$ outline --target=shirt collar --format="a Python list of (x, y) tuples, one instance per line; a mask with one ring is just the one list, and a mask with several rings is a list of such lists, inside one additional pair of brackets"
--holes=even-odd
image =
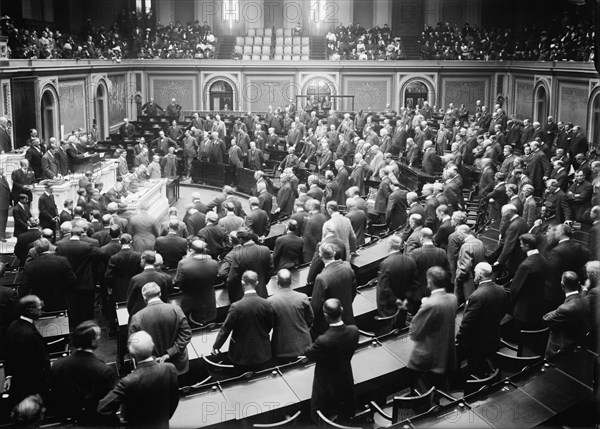
[(531, 256), (537, 254), (539, 254), (539, 250), (537, 249), (534, 249), (527, 251), (527, 256)]
[(569, 292), (565, 294), (565, 298), (575, 294), (577, 294), (580, 292), (578, 291), (571, 291), (573, 292)]
[(444, 288), (439, 288), (431, 291), (431, 295), (435, 294), (444, 293), (445, 293), (445, 292)]
[(342, 326), (344, 324), (343, 321), (338, 321), (340, 322), (330, 323), (330, 326), (336, 327), (337, 326)]
[(256, 290), (248, 290), (244, 292), (244, 295), (257, 295), (257, 294)]
[(28, 322), (32, 324), (34, 324), (34, 320), (25, 316), (20, 316), (20, 319)]
[(559, 244), (561, 243), (569, 240), (569, 238), (565, 238), (561, 240), (559, 240), (558, 244)]

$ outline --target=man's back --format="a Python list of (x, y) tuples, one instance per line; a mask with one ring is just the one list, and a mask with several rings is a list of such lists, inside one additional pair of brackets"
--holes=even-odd
[(181, 260), (178, 266), (176, 275), (174, 282), (182, 291), (181, 307), (185, 314), (190, 315), (197, 323), (206, 323), (214, 320), (217, 316), (215, 292), (213, 286), (217, 278), (218, 270), (218, 263), (208, 255), (194, 255)]
[(416, 263), (413, 259), (398, 252), (390, 255), (380, 263), (377, 286), (377, 304), (380, 316), (392, 316), (397, 310), (396, 299), (402, 300), (411, 298), (419, 286), (419, 280)]
[(170, 418), (174, 413), (179, 401), (177, 374), (174, 366), (169, 363), (158, 363), (153, 360), (139, 363), (136, 369), (130, 374), (119, 380), (113, 390), (106, 395), (99, 403), (98, 412), (102, 414), (113, 415), (122, 403), (122, 415), (130, 426), (136, 426), (148, 428), (161, 428), (168, 427)]
[(278, 271), (284, 268), (291, 269), (303, 263), (303, 239), (294, 233), (286, 233), (276, 239), (273, 254), (274, 271)]
[(18, 292), (22, 295), (31, 294), (36, 295), (44, 301), (44, 307), (46, 311), (58, 311), (67, 309), (67, 292), (70, 287), (74, 286), (76, 280), (75, 275), (67, 258), (51, 253), (47, 253), (40, 256), (27, 264), (22, 271), (23, 279), (22, 277), (23, 285)]
[(241, 299), (243, 294), (241, 288), (241, 278), (243, 273), (247, 270), (251, 270), (256, 272), (258, 276), (258, 282), (256, 288), (257, 295), (267, 299), (268, 294), (266, 289), (266, 285), (269, 280), (273, 270), (273, 262), (270, 251), (267, 247), (250, 242), (242, 246), (232, 260), (231, 266), (227, 282), (230, 299), (232, 302)]
[(171, 269), (176, 268), (180, 260), (186, 255), (187, 249), (187, 242), (185, 238), (180, 237), (176, 234), (168, 234), (168, 235), (157, 238), (153, 249), (163, 257), (164, 265)]
[(112, 288), (114, 301), (117, 302), (122, 302), (126, 301), (129, 284), (131, 278), (142, 271), (140, 264), (141, 258), (141, 254), (131, 249), (122, 249), (117, 253), (110, 257), (105, 276), (108, 286)]
[(165, 302), (167, 302), (167, 297), (172, 284), (172, 280), (170, 275), (152, 267), (152, 268), (145, 269), (140, 273), (132, 277), (129, 283), (127, 294), (127, 306), (130, 317), (146, 306), (141, 291), (144, 285), (151, 282), (157, 283), (161, 291), (161, 299)]
[(267, 299), (272, 306), (275, 314), (274, 328), (271, 341), (273, 357), (296, 357), (302, 355), (305, 350), (311, 343), (311, 339), (309, 329), (314, 317), (308, 298), (305, 294), (289, 289), (285, 289)]
[(577, 292), (566, 297), (564, 303), (560, 305), (557, 309), (550, 312), (543, 316), (544, 324), (550, 328), (550, 336), (548, 340), (546, 351), (546, 357), (548, 358), (556, 354), (563, 348), (567, 348), (576, 345), (583, 344), (589, 327), (589, 303)]
[(537, 253), (527, 257), (519, 266), (511, 283), (510, 290), (510, 295), (511, 305), (513, 309), (513, 317), (522, 324), (530, 324), (527, 329), (541, 328), (542, 318), (544, 311), (544, 307), (540, 301), (544, 296), (545, 291), (548, 287), (548, 278), (551, 271), (548, 262), (541, 254)]

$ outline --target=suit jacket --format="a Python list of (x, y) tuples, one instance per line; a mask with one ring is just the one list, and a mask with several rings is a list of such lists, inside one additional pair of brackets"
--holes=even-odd
[(104, 421), (97, 411), (99, 401), (113, 388), (117, 380), (117, 375), (112, 367), (101, 360), (92, 353), (78, 350), (68, 357), (56, 361), (51, 367), (49, 379), (50, 397), (51, 401), (50, 408), (63, 418), (74, 418), (79, 424), (92, 425)]
[(500, 346), (500, 323), (506, 313), (507, 305), (507, 296), (504, 289), (491, 281), (481, 283), (476, 290), (470, 295), (466, 303), (462, 322), (457, 337), (457, 341), (464, 346), (468, 354), (473, 353), (483, 355), (488, 355), (496, 351)]
[(324, 192), (319, 186), (311, 186), (307, 192), (307, 195), (312, 198), (315, 199), (320, 202), (323, 200)]
[(57, 254), (60, 256), (65, 256), (69, 261), (77, 279), (76, 283), (75, 290), (86, 291), (90, 291), (95, 289), (95, 279), (94, 274), (99, 263), (101, 263), (101, 254), (99, 248), (83, 241), (71, 239), (69, 242), (61, 243), (57, 248)]
[(59, 159), (49, 151), (43, 155), (41, 160), (42, 176), (43, 179), (52, 179), (61, 173), (59, 162)]
[(505, 265), (509, 273), (514, 274), (516, 271), (520, 263), (525, 259), (525, 255), (520, 246), (519, 241), (519, 236), (528, 232), (529, 229), (525, 220), (519, 216), (516, 216), (513, 220), (509, 221), (507, 227), (505, 235), (503, 237), (504, 244), (500, 255), (498, 258), (498, 262)]
[(346, 196), (345, 194), (350, 185), (348, 170), (345, 167), (338, 171), (335, 181), (338, 183), (338, 190), (337, 201), (339, 205), (346, 206)]
[(315, 317), (311, 330), (314, 338), (324, 333), (327, 329), (328, 325), (325, 319), (322, 307), (326, 300), (332, 298), (336, 298), (340, 300), (343, 308), (343, 320), (345, 324), (351, 325), (355, 325), (352, 303), (357, 291), (357, 285), (354, 272), (349, 263), (344, 261), (336, 260), (325, 266), (321, 273), (316, 278), (311, 303)]
[(546, 296), (546, 291), (553, 286), (549, 281), (551, 269), (549, 263), (541, 254), (537, 253), (527, 257), (519, 266), (516, 272), (510, 287), (510, 297), (513, 317), (519, 322), (533, 325), (538, 324), (541, 329), (542, 318), (545, 306), (540, 303), (540, 299)]
[(12, 141), (11, 136), (7, 129), (3, 127), (0, 127), (0, 151), (3, 152), (10, 152), (12, 149)]
[(30, 294), (36, 295), (44, 301), (44, 307), (45, 311), (59, 311), (67, 309), (67, 294), (72, 288), (76, 286), (76, 276), (67, 258), (51, 253), (47, 253), (41, 255), (24, 266), (23, 271), (22, 283), (19, 292), (20, 296), (24, 296)]
[(102, 229), (101, 230), (94, 233), (91, 238), (97, 240), (100, 247), (102, 247), (111, 242), (111, 236), (110, 238), (109, 228), (106, 227)]
[(8, 328), (6, 342), (5, 375), (13, 377), (10, 391), (11, 402), (17, 403), (29, 395), (45, 393), (50, 363), (44, 340), (34, 325), (29, 322), (19, 318), (11, 323)]
[(566, 271), (574, 271), (580, 278), (584, 278), (584, 268), (587, 261), (591, 260), (593, 256), (589, 249), (574, 240), (570, 239), (559, 243), (548, 252), (548, 260), (551, 272), (551, 280), (544, 297), (547, 302), (553, 304), (556, 308), (564, 299), (564, 294), (560, 285), (562, 273)]
[(543, 181), (542, 179), (544, 176), (549, 177), (551, 171), (551, 167), (550, 162), (545, 154), (542, 150), (539, 150), (532, 154), (530, 161), (527, 164), (527, 170), (528, 176), (532, 181), (532, 183), (537, 184), (540, 189), (543, 189)]
[(259, 296), (266, 299), (268, 296), (266, 286), (273, 272), (273, 261), (270, 250), (266, 246), (258, 245), (253, 242), (249, 242), (241, 247), (232, 259), (229, 274), (227, 280), (227, 285), (231, 303), (244, 297), (241, 282), (241, 277), (245, 271), (251, 270), (257, 273), (258, 277), (258, 283), (256, 286), (256, 291)]
[(322, 213), (317, 212), (309, 216), (304, 227), (303, 236), (304, 240), (303, 253), (303, 260), (308, 261), (312, 259), (318, 244), (322, 238), (322, 228), (327, 219)]
[(355, 407), (354, 382), (351, 361), (353, 355), (358, 345), (359, 335), (358, 328), (354, 326), (340, 325), (342, 326), (330, 326), (323, 335), (319, 336), (316, 340), (304, 353), (308, 358), (316, 362), (311, 399), (311, 411), (312, 417), (316, 422), (316, 411), (319, 410), (329, 416), (335, 414), (343, 418), (353, 416)]
[(223, 229), (216, 225), (209, 224), (198, 232), (198, 237), (207, 243), (208, 253), (215, 259), (225, 251), (225, 244), (224, 244), (226, 237), (225, 231)]
[(404, 255), (408, 255), (417, 248), (421, 247), (420, 236), (420, 232), (423, 227), (418, 227), (412, 230), (409, 230), (409, 234), (405, 241), (404, 248)]
[(218, 263), (207, 255), (194, 255), (183, 259), (179, 262), (173, 283), (180, 288), (182, 295), (180, 304), (184, 314), (189, 315), (197, 322), (203, 324), (208, 323), (216, 319), (217, 315), (215, 292), (213, 287), (217, 279), (218, 269)]
[(38, 198), (38, 204), (40, 224), (40, 228), (49, 228), (54, 230), (55, 226), (55, 221), (52, 219), (58, 216), (58, 212), (53, 195), (48, 196), (45, 192)]
[(198, 235), (201, 230), (206, 227), (206, 215), (200, 211), (192, 213), (187, 211), (183, 218), (183, 222), (186, 226), (188, 235)]
[(112, 416), (121, 408), (122, 415), (131, 426), (151, 428), (163, 428), (169, 426), (169, 420), (176, 410), (179, 400), (179, 393), (176, 369), (171, 363), (158, 363), (154, 361), (140, 362), (134, 371), (118, 381), (114, 388), (101, 400), (98, 406), (98, 412), (103, 415)]
[(295, 291), (289, 288), (285, 288), (267, 299), (274, 311), (274, 325), (271, 339), (272, 351), (272, 356), (280, 358), (292, 358), (303, 355), (304, 351), (311, 345), (311, 340), (309, 328), (313, 322), (314, 316), (313, 311), (308, 298), (306, 294)]
[(377, 193), (373, 209), (375, 213), (384, 214), (386, 213), (388, 205), (388, 198), (390, 197), (391, 191), (390, 184), (391, 182), (388, 176), (382, 179), (377, 190)]
[(296, 235), (295, 233), (286, 233), (276, 239), (273, 254), (274, 271), (277, 272), (281, 269), (285, 268), (288, 269), (292, 269), (302, 264), (303, 262), (303, 252), (304, 240)]
[(30, 167), (33, 171), (36, 179), (42, 179), (42, 162), (43, 152), (33, 147), (29, 147), (25, 153), (25, 157), (29, 162)]
[(185, 238), (180, 237), (175, 233), (159, 237), (155, 240), (154, 250), (160, 254), (163, 258), (164, 265), (170, 269), (176, 268), (179, 262), (187, 253), (187, 242)]
[(435, 245), (445, 250), (447, 249), (448, 243), (448, 238), (452, 232), (454, 232), (455, 228), (456, 227), (452, 225), (450, 217), (442, 222), (438, 228), (437, 232), (435, 233), (434, 240)]
[(389, 195), (387, 206), (385, 219), (390, 229), (394, 230), (406, 224), (407, 220), (407, 203), (406, 196), (408, 191), (398, 188)]
[(123, 302), (127, 300), (127, 294), (131, 278), (140, 273), (142, 269), (140, 265), (141, 258), (141, 254), (131, 249), (121, 249), (119, 252), (110, 257), (106, 271), (105, 276), (106, 285), (112, 290), (114, 302)]
[(66, 176), (69, 172), (69, 158), (67, 154), (63, 149), (59, 148), (56, 152), (55, 156), (58, 162), (59, 167), (59, 171), (62, 176)]
[(537, 218), (537, 204), (534, 198), (532, 197), (524, 202), (523, 212), (523, 216), (529, 228), (533, 227), (534, 222)]
[(161, 299), (165, 302), (167, 302), (167, 297), (172, 284), (172, 280), (170, 275), (154, 268), (149, 268), (134, 276), (130, 280), (127, 292), (127, 307), (130, 318), (147, 305), (142, 295), (142, 290), (143, 286), (150, 282), (154, 282), (160, 287), (161, 293)]
[(29, 195), (29, 201), (32, 202), (32, 196), (31, 191), (27, 191), (24, 189), (24, 185), (32, 185), (35, 181), (34, 172), (30, 170), (26, 173), (19, 169), (15, 170), (11, 173), (12, 184), (12, 198), (16, 205), (18, 201), (19, 194), (23, 193)]
[(142, 252), (145, 250), (152, 250), (157, 236), (158, 236), (158, 228), (155, 219), (145, 212), (141, 212), (131, 217), (129, 224), (129, 232), (133, 237), (132, 247), (137, 251)]
[(270, 360), (272, 356), (269, 335), (274, 323), (274, 310), (269, 302), (255, 293), (243, 294), (242, 299), (231, 304), (226, 319), (221, 328), (213, 345), (213, 349), (220, 349), (230, 334), (232, 335), (228, 354), (232, 364), (247, 366), (264, 364)]
[(349, 219), (353, 230), (356, 237), (356, 246), (361, 246), (365, 244), (365, 233), (367, 228), (368, 220), (366, 213), (362, 210), (358, 209), (355, 209), (348, 212), (345, 217)]
[(161, 301), (151, 301), (147, 306), (136, 313), (131, 318), (129, 329), (130, 335), (141, 330), (148, 332), (151, 336), (154, 342), (154, 356), (160, 357), (168, 353), (169, 357), (168, 361), (174, 365), (178, 374), (183, 374), (187, 372), (189, 368), (187, 346), (191, 339), (191, 331), (186, 317), (180, 307), (174, 304), (165, 303)]
[(456, 366), (455, 333), (455, 319), (457, 307), (457, 297), (453, 294), (449, 294), (442, 290), (434, 293), (422, 303), (419, 310), (412, 319), (409, 330), (409, 335), (414, 344), (407, 364), (408, 368), (422, 372), (430, 372), (441, 374), (454, 370)]
[(562, 349), (578, 345), (584, 344), (586, 335), (589, 328), (589, 303), (578, 292), (565, 298), (565, 302), (556, 309), (544, 315), (543, 318), (544, 324), (550, 328), (550, 334), (546, 350), (546, 358), (550, 358)]
[(413, 296), (419, 288), (419, 279), (416, 262), (411, 258), (398, 252), (394, 252), (382, 261), (379, 267), (377, 287), (377, 304), (379, 315), (383, 317), (390, 316), (396, 312), (398, 308), (395, 300), (403, 300), (410, 296)]
[(427, 284), (426, 273), (428, 269), (434, 266), (440, 266), (448, 272), (450, 271), (449, 265), (445, 251), (430, 244), (428, 245), (422, 246), (412, 251), (408, 254), (416, 263), (420, 282), (419, 287), (414, 294), (408, 296), (409, 301), (418, 302), (427, 294)]
[(344, 243), (346, 260), (350, 259), (350, 253), (356, 250), (356, 236), (352, 227), (350, 220), (346, 218), (339, 213), (334, 213), (328, 221), (327, 220), (323, 226), (324, 230), (326, 225), (331, 228), (335, 238), (339, 239), (340, 241)]

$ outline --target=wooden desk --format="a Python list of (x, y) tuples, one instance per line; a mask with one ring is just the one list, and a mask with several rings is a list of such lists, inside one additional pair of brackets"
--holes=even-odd
[(388, 256), (388, 243), (389, 237), (379, 240), (375, 243), (359, 250), (358, 254), (352, 257), (350, 261), (351, 265), (355, 271), (357, 278), (376, 272), (382, 260)]
[(174, 414), (170, 420), (170, 427), (177, 428), (184, 428), (188, 429), (214, 425), (235, 419), (235, 416), (228, 411), (232, 408), (221, 390), (216, 385), (214, 389), (210, 388), (180, 399), (178, 406)]

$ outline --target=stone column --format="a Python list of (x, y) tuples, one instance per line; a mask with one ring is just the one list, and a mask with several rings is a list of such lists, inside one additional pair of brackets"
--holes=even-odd
[(383, 27), (387, 23), (391, 29), (392, 27), (392, 0), (374, 0), (373, 26), (377, 25)]

